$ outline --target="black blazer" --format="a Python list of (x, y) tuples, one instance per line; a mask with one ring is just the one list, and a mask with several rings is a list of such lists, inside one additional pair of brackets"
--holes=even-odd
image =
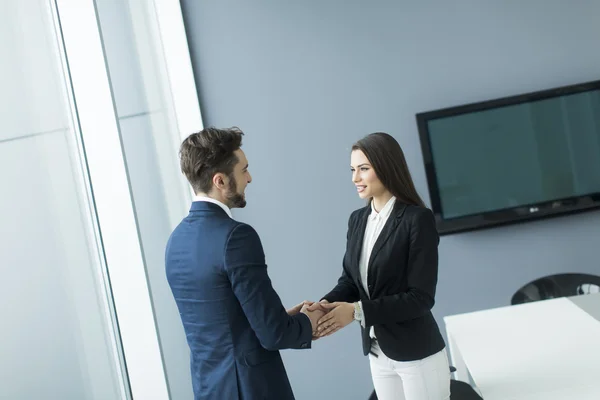
[(367, 220), (371, 210), (371, 205), (355, 211), (350, 215), (347, 237), (347, 247), (343, 262), (343, 271), (336, 287), (323, 298), (331, 302), (355, 302), (361, 300), (366, 329), (361, 327), (364, 355), (368, 354), (371, 348), (370, 327), (373, 326), (379, 346), (385, 355), (396, 361), (412, 361), (422, 359), (438, 352), (444, 348), (445, 344), (431, 310), (434, 304), (438, 272), (438, 250), (439, 238), (433, 214), (429, 209), (402, 203), (397, 199), (395, 205), (373, 248), (369, 262), (368, 286), (371, 297), (364, 290), (359, 270), (359, 262)]

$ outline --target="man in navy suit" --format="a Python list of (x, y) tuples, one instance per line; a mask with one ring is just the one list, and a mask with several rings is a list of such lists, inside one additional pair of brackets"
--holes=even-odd
[(180, 148), (180, 167), (196, 194), (190, 212), (172, 233), (166, 248), (166, 275), (179, 310), (191, 353), (191, 372), (195, 400), (292, 400), (294, 396), (279, 351), (287, 348), (310, 349), (314, 329), (323, 311), (306, 311), (307, 305), (300, 304), (286, 311), (271, 284), (260, 239), (255, 230), (250, 226), (232, 219), (230, 208), (246, 206), (244, 190), (251, 179), (245, 154), (241, 149), (242, 132), (238, 128), (226, 129), (207, 128), (186, 138)]

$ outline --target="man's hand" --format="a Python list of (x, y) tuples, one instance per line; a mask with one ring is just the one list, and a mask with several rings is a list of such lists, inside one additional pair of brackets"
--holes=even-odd
[(313, 304), (313, 302), (306, 300), (301, 303), (291, 308), (286, 310), (288, 314), (288, 315), (292, 316), (298, 314), (302, 309), (305, 305), (309, 306)]
[(322, 304), (320, 306), (326, 310), (327, 310), (326, 314), (319, 319), (316, 336), (321, 337), (331, 335), (349, 324), (354, 320), (354, 303), (338, 302)]

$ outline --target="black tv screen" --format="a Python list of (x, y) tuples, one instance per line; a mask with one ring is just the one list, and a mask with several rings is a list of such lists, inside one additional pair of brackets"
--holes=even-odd
[(432, 208), (435, 213), (440, 234), (470, 230), (600, 208), (600, 81), (587, 83), (416, 114), (431, 199)]

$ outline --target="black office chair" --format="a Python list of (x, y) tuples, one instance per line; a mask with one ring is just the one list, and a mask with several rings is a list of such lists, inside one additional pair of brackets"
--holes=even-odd
[(477, 393), (469, 383), (452, 379), (451, 380), (451, 386), (450, 384), (451, 391), (450, 400), (483, 400), (483, 398), (477, 394)]
[[(477, 393), (469, 383), (462, 381), (451, 379), (450, 388), (451, 395), (449, 400), (484, 400)], [(456, 369), (454, 366), (450, 366), (450, 372), (452, 373), (456, 371)]]
[(574, 273), (564, 273), (543, 277), (535, 280), (525, 285), (515, 292), (511, 299), (511, 305), (521, 304), (531, 302), (555, 298), (581, 295), (600, 292), (600, 276), (588, 274)]

